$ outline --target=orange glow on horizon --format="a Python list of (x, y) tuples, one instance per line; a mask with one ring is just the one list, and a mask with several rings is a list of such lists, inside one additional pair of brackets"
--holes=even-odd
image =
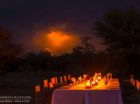
[(65, 32), (61, 30), (62, 31), (58, 30), (53, 30), (49, 32), (41, 33), (43, 34), (39, 36), (38, 34), (37, 37), (34, 38), (34, 43), (38, 48), (39, 49), (43, 50), (47, 50), (51, 51), (51, 54), (54, 55), (61, 55), (65, 53), (69, 53), (73, 51), (71, 50), (78, 44), (80, 40), (78, 36), (75, 35), (68, 32)]
[(47, 40), (48, 38), (50, 42), (51, 42), (53, 46), (58, 47), (62, 45), (70, 39), (71, 38), (67, 35), (61, 32), (57, 31), (54, 31), (52, 32), (47, 35)]

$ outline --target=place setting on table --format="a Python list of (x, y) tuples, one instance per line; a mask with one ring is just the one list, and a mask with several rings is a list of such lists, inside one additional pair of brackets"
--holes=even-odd
[(106, 76), (102, 76), (102, 74), (100, 73), (96, 73), (92, 76), (88, 75), (89, 74), (85, 74), (82, 76), (77, 77), (79, 78), (72, 77), (67, 81), (68, 85), (58, 88), (53, 91), (52, 97), (51, 104), (123, 104), (119, 79), (115, 78), (112, 77), (112, 73), (108, 73)]

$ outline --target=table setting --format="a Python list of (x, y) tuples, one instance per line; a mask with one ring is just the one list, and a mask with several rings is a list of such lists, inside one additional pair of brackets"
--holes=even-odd
[(103, 75), (100, 73), (96, 73), (92, 76), (88, 76), (90, 75), (85, 74), (82, 76), (77, 77), (79, 78), (71, 77), (70, 80), (74, 83), (70, 83), (66, 86), (64, 86), (54, 90), (52, 96), (51, 104), (123, 104), (122, 98), (120, 85), (119, 80), (118, 78), (113, 78), (111, 73), (109, 73), (105, 76), (101, 76)]

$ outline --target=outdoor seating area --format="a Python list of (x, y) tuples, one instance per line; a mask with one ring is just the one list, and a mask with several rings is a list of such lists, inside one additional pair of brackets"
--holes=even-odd
[[(107, 104), (105, 103), (114, 104), (123, 104), (119, 79), (115, 78), (113, 78), (111, 73), (109, 73), (105, 76), (101, 76), (103, 75), (100, 73), (96, 73), (92, 76), (90, 76), (86, 74), (83, 74), (83, 75), (76, 78), (70, 75), (66, 75), (58, 77), (52, 77), (51, 79), (47, 80), (47, 79), (43, 81), (43, 86), (37, 85), (35, 87), (36, 100), (36, 104), (44, 103), (51, 104)], [(111, 101), (110, 99), (111, 97)], [(101, 99), (103, 100), (100, 100)]]

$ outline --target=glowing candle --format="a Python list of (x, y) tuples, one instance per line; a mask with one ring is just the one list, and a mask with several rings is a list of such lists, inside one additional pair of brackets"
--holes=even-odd
[(35, 86), (35, 89), (36, 93), (40, 92), (40, 85), (36, 85), (38, 86)]
[(74, 83), (72, 84), (76, 84), (76, 80), (73, 76), (71, 79), (71, 81)]
[(86, 79), (87, 75), (85, 74), (84, 73), (83, 78)]
[(95, 81), (92, 81), (91, 84), (94, 85), (95, 85)]
[(48, 80), (43, 80), (44, 86), (44, 88), (48, 88)]
[(82, 80), (81, 75), (78, 79), (81, 83)]
[(98, 78), (99, 82), (101, 79), (100, 75)]
[(85, 84), (86, 89), (87, 88), (91, 88), (91, 84), (89, 79)]
[(49, 82), (49, 86), (51, 90), (54, 86), (55, 85), (51, 82)]
[(97, 84), (98, 83), (98, 79), (96, 79)]
[(51, 81), (54, 85), (56, 82), (56, 80), (54, 76), (52, 79), (51, 77)]

